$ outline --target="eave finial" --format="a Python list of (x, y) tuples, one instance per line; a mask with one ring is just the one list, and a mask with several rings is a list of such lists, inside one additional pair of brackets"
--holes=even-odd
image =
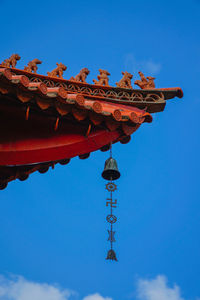
[(154, 89), (155, 87), (154, 79), (156, 78), (149, 76), (145, 77), (143, 73), (140, 71), (138, 72), (139, 76), (140, 74), (141, 80), (137, 80), (133, 83), (137, 85), (142, 89)]
[(121, 88), (127, 88), (132, 89), (131, 80), (133, 77), (133, 75), (125, 71), (126, 72), (122, 72), (123, 77), (122, 78), (119, 82), (116, 82), (116, 85)]
[(60, 63), (61, 64), (57, 63), (56, 62), (57, 67), (53, 70), (51, 72), (47, 72), (48, 76), (51, 77), (55, 77), (53, 78), (57, 77), (63, 79), (63, 73), (67, 68), (64, 64)]
[(1, 64), (3, 67), (11, 68), (15, 68), (16, 65), (18, 60), (22, 59), (21, 58), (18, 54), (14, 54), (10, 56), (10, 58), (4, 60)]
[(86, 79), (90, 72), (87, 68), (83, 68), (75, 77), (71, 77), (70, 80), (80, 82), (86, 83)]
[(94, 84), (97, 85), (109, 86), (108, 82), (109, 80), (108, 76), (111, 74), (106, 70), (99, 69), (100, 75), (97, 76), (98, 80), (98, 81), (94, 79), (93, 80)]
[(29, 62), (27, 66), (24, 67), (24, 70), (31, 73), (33, 72), (35, 74), (37, 73), (37, 69), (38, 69), (37, 65), (42, 63), (43, 62), (38, 59), (33, 59), (33, 60)]

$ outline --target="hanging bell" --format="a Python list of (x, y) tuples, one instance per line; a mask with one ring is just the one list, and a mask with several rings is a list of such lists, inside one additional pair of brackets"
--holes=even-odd
[(116, 160), (111, 157), (109, 158), (105, 161), (104, 171), (102, 173), (102, 177), (107, 180), (115, 180), (119, 178), (120, 176), (120, 171), (119, 173), (118, 168)]
[(109, 260), (113, 260), (117, 261), (116, 255), (114, 250), (112, 249), (111, 249), (108, 251), (107, 258), (105, 259)]

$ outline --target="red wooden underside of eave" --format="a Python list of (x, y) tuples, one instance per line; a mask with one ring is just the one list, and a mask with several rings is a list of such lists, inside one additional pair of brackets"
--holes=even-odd
[(21, 112), (23, 116), (17, 115), (7, 115), (3, 114), (0, 119), (0, 142), (1, 140), (0, 149), (0, 166), (7, 166), (22, 165), (52, 161), (56, 161), (77, 156), (83, 154), (92, 152), (97, 150), (113, 141), (115, 141), (120, 137), (120, 133), (116, 130), (111, 132), (106, 129), (98, 127), (93, 127), (90, 134), (86, 136), (88, 128), (88, 124), (84, 124), (77, 122), (62, 122), (58, 131), (55, 131), (53, 125), (56, 120), (48, 120), (43, 116), (32, 116), (27, 122), (24, 118), (24, 112)]

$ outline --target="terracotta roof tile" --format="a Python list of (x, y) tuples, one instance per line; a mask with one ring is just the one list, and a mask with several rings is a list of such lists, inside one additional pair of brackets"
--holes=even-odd
[(62, 97), (60, 98), (65, 99), (69, 96), (68, 95), (66, 91), (63, 87), (48, 87), (47, 90), (47, 96), (50, 97), (54, 98), (55, 97)]
[(27, 88), (29, 85), (29, 80), (26, 76), (22, 75), (12, 75), (11, 80), (12, 83), (16, 84), (20, 84), (25, 87)]
[[(5, 93), (9, 93), (9, 89), (12, 89), (12, 84), (21, 84), (23, 87), (23, 89), (17, 91), (17, 96), (21, 102), (25, 103), (30, 101), (32, 99), (41, 108), (39, 109), (46, 110), (53, 105), (61, 116), (68, 114), (71, 111), (71, 112), (77, 120), (83, 120), (88, 116), (87, 111), (90, 111), (102, 116), (101, 118), (94, 115), (90, 115), (92, 121), (96, 124), (102, 122), (106, 118), (111, 116), (117, 122), (122, 122), (126, 121), (128, 122), (141, 124), (143, 121), (151, 122), (152, 118), (150, 114), (132, 106), (125, 105), (103, 101), (97, 101), (89, 99), (86, 99), (86, 97), (80, 94), (73, 93), (69, 93), (62, 87), (47, 87), (45, 83), (39, 82), (30, 82), (26, 76), (22, 75), (15, 75), (5, 68), (0, 68), (0, 74), (4, 76), (10, 83), (3, 92)], [(79, 106), (76, 108), (74, 107), (72, 111), (67, 106), (75, 104)]]
[(43, 83), (41, 83), (29, 82), (28, 86), (28, 90), (33, 91), (37, 91), (42, 94), (45, 95), (47, 94), (47, 86)]
[(0, 68), (0, 75), (3, 75), (9, 80), (13, 79), (12, 78), (12, 74), (10, 70), (5, 68)]

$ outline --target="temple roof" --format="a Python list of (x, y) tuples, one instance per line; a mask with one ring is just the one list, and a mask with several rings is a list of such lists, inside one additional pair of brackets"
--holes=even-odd
[[(183, 94), (181, 88), (167, 88), (163, 89), (149, 88), (154, 86), (153, 77), (142, 78), (143, 74), (140, 71), (142, 80), (137, 83), (142, 89), (131, 89), (131, 74), (125, 72), (123, 78), (117, 83), (117, 87), (108, 86), (108, 71), (100, 70), (99, 80), (94, 80), (94, 85), (86, 83), (85, 79), (77, 80), (79, 74), (74, 78), (66, 80), (55, 75), (60, 65), (64, 69), (64, 65), (57, 63), (58, 67), (46, 76), (33, 73), (29, 69), (21, 70), (0, 65), (0, 99), (1, 125), (6, 128), (0, 137), (0, 188), (5, 188), (8, 182), (15, 179), (25, 180), (31, 173), (37, 170), (42, 173), (46, 172), (50, 166), (54, 167), (55, 163), (67, 164), (73, 156), (78, 156), (83, 159), (87, 158), (91, 152), (100, 149), (104, 151), (109, 150), (110, 144), (115, 142), (127, 143), (130, 139), (130, 135), (139, 128), (143, 122), (152, 122), (152, 117), (150, 113), (163, 111), (167, 100), (176, 97), (182, 98)], [(85, 74), (87, 75), (89, 71), (85, 68)]]

